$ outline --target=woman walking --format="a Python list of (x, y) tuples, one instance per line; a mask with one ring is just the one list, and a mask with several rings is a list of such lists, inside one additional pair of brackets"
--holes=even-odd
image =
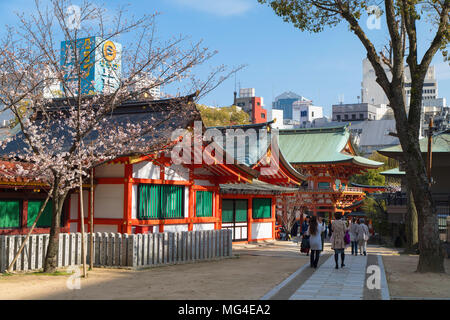
[(365, 257), (366, 256), (367, 240), (368, 242), (369, 236), (369, 231), (367, 225), (365, 225), (364, 220), (365, 219), (360, 219), (360, 224), (358, 230), (358, 242), (361, 256), (363, 253)]
[(306, 234), (310, 236), (310, 248), (311, 252), (310, 259), (310, 266), (316, 269), (318, 264), (320, 253), (323, 249), (322, 234), (324, 230), (324, 227), (322, 223), (321, 218), (319, 218), (319, 223), (316, 216), (312, 216), (310, 220), (310, 224)]
[(302, 237), (301, 247), (300, 248), (300, 252), (306, 253), (308, 257), (309, 255), (310, 246), (309, 239), (309, 235), (306, 234), (309, 227), (309, 222), (310, 218), (308, 215), (305, 220), (303, 222), (301, 226), (301, 231), (300, 233)]
[(338, 269), (338, 259), (340, 253), (341, 259), (341, 268), (345, 266), (344, 262), (345, 258), (345, 243), (344, 239), (345, 233), (348, 229), (346, 225), (345, 221), (341, 220), (342, 216), (341, 212), (335, 212), (335, 219), (332, 223), (332, 233), (331, 248), (334, 249), (335, 255), (335, 264), (336, 262), (335, 268)]
[(353, 255), (357, 255), (358, 249), (358, 240), (357, 235), (358, 229), (358, 225), (355, 218), (352, 218), (350, 229), (349, 231), (351, 244), (351, 254)]

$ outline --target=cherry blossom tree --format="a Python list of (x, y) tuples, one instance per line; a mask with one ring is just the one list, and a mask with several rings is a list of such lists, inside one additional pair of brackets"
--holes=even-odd
[[(198, 112), (188, 98), (179, 97), (169, 100), (160, 117), (156, 118), (150, 113), (138, 122), (130, 122), (124, 117), (117, 119), (111, 116), (128, 101), (142, 98), (151, 99), (153, 88), (173, 85), (187, 81), (201, 89), (196, 96), (200, 96), (226, 79), (223, 66), (216, 69), (203, 82), (194, 76), (195, 67), (202, 64), (216, 53), (202, 47), (200, 42), (190, 43), (188, 38), (180, 36), (166, 41), (157, 40), (155, 26), (155, 14), (137, 18), (130, 16), (124, 8), (119, 8), (114, 14), (86, 0), (81, 7), (75, 7), (65, 0), (53, 0), (45, 7), (36, 1), (36, 10), (30, 15), (18, 14), (19, 22), (16, 27), (8, 27), (7, 34), (0, 45), (0, 105), (14, 113), (17, 133), (2, 141), (2, 158), (16, 161), (14, 166), (2, 167), (3, 175), (13, 178), (26, 177), (46, 183), (53, 203), (53, 212), (49, 242), (43, 272), (55, 272), (57, 264), (57, 253), (63, 204), (70, 191), (80, 186), (88, 177), (91, 168), (125, 155), (158, 153), (166, 145), (173, 129), (173, 120), (187, 120), (196, 118)], [(93, 70), (92, 58), (100, 51), (105, 57), (106, 80), (101, 90), (96, 89), (94, 81), (90, 81)], [(121, 62), (114, 62), (113, 57), (120, 54)], [(116, 40), (120, 40), (122, 47), (116, 45)]]

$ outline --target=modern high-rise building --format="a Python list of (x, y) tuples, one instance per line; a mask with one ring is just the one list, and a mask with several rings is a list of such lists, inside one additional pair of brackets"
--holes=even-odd
[(323, 117), (323, 108), (319, 106), (313, 106), (313, 101), (297, 94), (292, 92), (284, 92), (284, 93), (276, 97), (272, 105), (272, 109), (277, 110), (283, 110), (284, 118), (286, 120), (292, 120), (297, 123), (303, 126), (311, 122), (315, 119)]
[(290, 92), (285, 92), (275, 98), (275, 99), (272, 103), (272, 109), (283, 110), (284, 119), (289, 119), (293, 120), (293, 103), (300, 100), (307, 100), (307, 99), (295, 93), (288, 91)]
[[(376, 74), (368, 58), (364, 59), (362, 64), (363, 70), (361, 88), (362, 103), (367, 103), (375, 105), (385, 104), (388, 105), (389, 101), (381, 86), (376, 81)], [(435, 75), (435, 70), (434, 66), (430, 66), (424, 80), (422, 102), (432, 99), (437, 99), (438, 93), (438, 84)], [(409, 67), (405, 65), (404, 84), (404, 88), (406, 99), (406, 104), (409, 108), (411, 93), (410, 95), (411, 87), (411, 77)], [(388, 66), (382, 65), (390, 80), (392, 76)]]
[(267, 110), (264, 109), (263, 97), (255, 97), (255, 88), (244, 88), (239, 91), (239, 97), (235, 98), (235, 102), (236, 106), (240, 107), (245, 112), (249, 114), (252, 123), (263, 123), (268, 121), (267, 114)]

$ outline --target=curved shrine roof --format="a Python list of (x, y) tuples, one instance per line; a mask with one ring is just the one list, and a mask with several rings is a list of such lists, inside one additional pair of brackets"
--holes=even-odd
[(347, 126), (338, 126), (340, 127), (316, 128), (285, 130), (279, 130), (279, 141), (280, 149), (288, 162), (296, 164), (321, 164), (332, 163), (349, 162), (363, 167), (376, 168), (384, 164), (344, 151), (344, 150), (350, 142), (350, 133)]

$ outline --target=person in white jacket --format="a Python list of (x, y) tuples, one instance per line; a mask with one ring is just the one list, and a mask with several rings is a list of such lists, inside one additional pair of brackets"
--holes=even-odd
[(359, 226), (356, 222), (356, 218), (352, 218), (351, 225), (349, 230), (351, 245), (351, 254), (353, 255), (357, 255), (358, 249), (358, 245), (357, 232), (359, 228)]
[(323, 250), (323, 246), (321, 234), (324, 232), (325, 228), (322, 222), (322, 218), (315, 216), (311, 217), (309, 226), (307, 230), (306, 234), (310, 236), (310, 247), (311, 251), (310, 262), (310, 267), (317, 268), (321, 251)]
[(367, 225), (365, 225), (364, 220), (365, 219), (360, 219), (360, 222), (357, 234), (359, 249), (361, 256), (363, 253), (366, 257), (367, 243), (367, 242), (369, 238), (369, 231)]

